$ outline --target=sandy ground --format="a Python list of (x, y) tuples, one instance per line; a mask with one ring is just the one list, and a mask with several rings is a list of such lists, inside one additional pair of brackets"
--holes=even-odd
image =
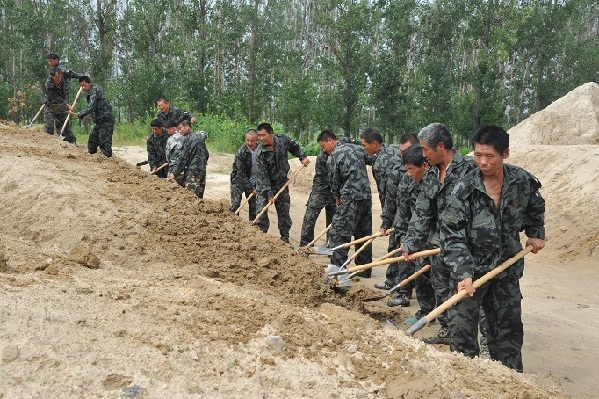
[[(384, 267), (375, 269), (374, 278), (356, 282), (344, 297), (319, 284), (325, 257), (307, 259), (277, 240), (276, 222), (267, 236), (246, 222), (247, 212), (236, 218), (228, 211), (228, 174), (232, 156), (211, 154), (205, 200), (196, 200), (190, 193), (131, 165), (146, 158), (142, 148), (120, 148), (112, 160), (86, 154), (85, 148), (69, 146), (36, 130), (0, 126), (0, 191), (4, 204), (0, 219), (0, 398), (113, 398), (117, 397), (182, 398), (537, 398), (597, 398), (598, 297), (593, 285), (597, 278), (597, 224), (595, 216), (599, 200), (593, 177), (597, 175), (597, 148), (582, 147), (566, 154), (558, 148), (525, 149), (512, 160), (530, 168), (543, 182), (548, 205), (549, 246), (540, 254), (529, 258), (522, 283), (525, 300), (524, 376), (488, 360), (468, 359), (422, 343), (404, 334), (402, 321), (416, 310), (415, 302), (407, 309), (387, 308), (384, 302), (361, 302), (376, 293), (371, 284), (383, 279)], [(292, 241), (297, 245), (312, 169), (300, 175), (292, 188)], [(385, 253), (386, 243), (375, 240), (375, 256)], [(416, 336), (432, 334), (438, 327), (434, 323)], [(586, 160), (585, 173), (580, 174), (580, 159)], [(398, 324), (400, 331), (388, 325), (387, 318)], [(377, 225), (380, 208), (375, 207), (374, 221)]]
[[(599, 195), (595, 192), (599, 187), (594, 178), (599, 174), (599, 164), (593, 161), (599, 158), (599, 146), (581, 146), (525, 146), (513, 150), (509, 161), (527, 168), (541, 180), (544, 186), (542, 191), (547, 203), (547, 225), (548, 245), (540, 254), (527, 256), (525, 276), (522, 280), (525, 332), (525, 342), (523, 353), (526, 372), (541, 376), (550, 383), (559, 384), (574, 398), (599, 398), (599, 385), (595, 377), (599, 374), (599, 364), (593, 360), (599, 359), (599, 350), (596, 343), (599, 339), (599, 296), (594, 288), (594, 283), (599, 280), (599, 228), (595, 219), (599, 208)], [(293, 221), (291, 241), (298, 248), (301, 225), (314, 171), (312, 163), (306, 172), (299, 175), (291, 187), (292, 203), (291, 213)], [(227, 154), (214, 154), (209, 166), (208, 187), (206, 197), (212, 199), (228, 199), (228, 175), (232, 157)], [(417, 310), (417, 302), (413, 299), (409, 308), (388, 308), (384, 302), (365, 303), (365, 313), (379, 319), (391, 318), (405, 331), (408, 327), (400, 323)], [(356, 287), (371, 287), (375, 283), (384, 280), (385, 266), (375, 268), (372, 279), (357, 279)], [(131, 147), (121, 149), (121, 156), (133, 164), (145, 158), (143, 149)], [(374, 258), (386, 253), (386, 241), (378, 239), (374, 243)], [(373, 201), (373, 233), (379, 227), (380, 203)], [(438, 324), (432, 324), (416, 334), (416, 337), (431, 335), (438, 329)], [(269, 233), (277, 238), (276, 213), (270, 210), (271, 226)], [(565, 149), (576, 155), (559, 163), (554, 161), (564, 155)], [(324, 215), (320, 216), (315, 232), (325, 229)], [(327, 257), (314, 257), (315, 261), (326, 264)], [(371, 175), (373, 195), (377, 192)], [(435, 346), (442, 351), (448, 351), (446, 346)], [(291, 160), (294, 169), (298, 167), (297, 160)], [(582, 163), (584, 174), (575, 164)], [(242, 216), (247, 217), (243, 209)]]

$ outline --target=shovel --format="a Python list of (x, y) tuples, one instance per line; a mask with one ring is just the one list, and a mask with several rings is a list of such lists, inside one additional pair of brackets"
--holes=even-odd
[(299, 173), (305, 166), (303, 163), (300, 167), (292, 176), (279, 190), (274, 196), (271, 201), (267, 203), (256, 217), (252, 223), (252, 224), (256, 224), (257, 222), (260, 218), (276, 200), (285, 189), (290, 184), (292, 180), (296, 178)]
[[(407, 333), (411, 335), (418, 331), (428, 324), (432, 320), (433, 320), (456, 303), (465, 297), (466, 297), (466, 290), (462, 289), (444, 302), (425, 316), (420, 319), (414, 324), (408, 328)], [(476, 289), (480, 287), (489, 281), (530, 252), (531, 252), (534, 246), (530, 245), (520, 251), (513, 257), (507, 260), (484, 275), (480, 278), (473, 282), (473, 288)]]
[[(325, 267), (325, 273), (327, 274), (327, 278), (323, 285), (330, 285), (333, 279), (332, 274), (338, 275), (341, 273), (340, 277), (347, 273), (347, 266), (365, 249), (371, 244), (376, 237), (372, 237), (367, 240), (359, 249), (355, 251), (353, 255), (346, 260), (341, 266), (330, 264)], [(349, 278), (344, 278), (336, 285), (341, 287), (350, 285)], [(340, 282), (343, 281), (343, 283)]]
[[(366, 236), (356, 240), (343, 244), (337, 246), (332, 248), (328, 248), (327, 246), (315, 247), (314, 250), (317, 254), (331, 256), (337, 250), (344, 248), (348, 248), (353, 245), (362, 243), (367, 241), (372, 238), (375, 238), (381, 236), (380, 231), (375, 234), (370, 236)], [(395, 230), (392, 228), (386, 231), (390, 233)]]
[(237, 215), (239, 215), (240, 210), (249, 202), (249, 200), (255, 196), (255, 192), (252, 192), (241, 204), (234, 213)]
[(391, 295), (400, 288), (406, 286), (410, 282), (414, 280), (424, 273), (430, 270), (431, 265), (426, 265), (405, 279), (400, 282), (400, 283), (393, 287), (383, 295), (380, 295), (375, 297), (364, 299), (363, 302), (367, 302), (376, 301), (383, 299)]
[(304, 246), (299, 248), (298, 247), (298, 251), (306, 255), (315, 254), (319, 254), (312, 249), (312, 248), (315, 242), (319, 239), (331, 229), (332, 223), (331, 223), (322, 231), (310, 242)]
[[(61, 135), (63, 134), (66, 127), (69, 121), (71, 113), (69, 112), (61, 129)], [(75, 106), (78, 99), (83, 88), (81, 86), (77, 93), (74, 101), (72, 106), (73, 110)]]
[(168, 164), (170, 163), (164, 163), (151, 172), (150, 173), (151, 175), (155, 175), (157, 173), (161, 170), (170, 165)]
[[(377, 262), (373, 262), (369, 264), (356, 266), (348, 269), (349, 275), (345, 278), (348, 280), (352, 278), (356, 275), (361, 271), (369, 269), (376, 266), (384, 265), (399, 262), (404, 262), (405, 258), (402, 256), (401, 257), (385, 259)], [(440, 249), (436, 249), (428, 250), (418, 252), (411, 254), (411, 258), (415, 259), (417, 258), (435, 255), (441, 253)], [(338, 284), (346, 283), (342, 279)]]
[(20, 128), (25, 129), (31, 127), (32, 127), (36, 119), (38, 118), (42, 111), (44, 109), (46, 104), (42, 104), (42, 105), (39, 110), (29, 124), (23, 126)]

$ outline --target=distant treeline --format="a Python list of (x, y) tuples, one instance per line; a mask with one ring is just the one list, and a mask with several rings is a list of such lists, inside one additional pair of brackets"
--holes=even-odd
[(90, 74), (93, 81), (103, 86), (117, 113), (117, 123), (145, 120), (156, 112), (156, 99), (166, 95), (173, 104), (199, 115), (210, 115), (252, 127), (260, 121), (270, 121), (305, 142), (324, 127), (354, 137), (366, 126), (378, 126), (390, 142), (404, 132), (415, 132), (433, 120), (445, 123), (463, 146), (473, 129), (480, 124), (498, 124), (509, 128), (586, 81), (599, 82), (599, 3), (595, 0), (549, 0), (527, 1), (503, 0), (377, 0), (106, 0), (86, 1), (4, 0), (0, 12), (3, 55), (0, 59), (0, 118), (30, 119), (42, 103), (41, 87), (47, 76), (46, 53), (58, 52), (65, 67)]

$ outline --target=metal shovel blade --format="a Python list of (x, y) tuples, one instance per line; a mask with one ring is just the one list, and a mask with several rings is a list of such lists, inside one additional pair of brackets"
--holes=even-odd
[(325, 268), (325, 272), (328, 277), (327, 282), (326, 280), (326, 285), (331, 285), (332, 282), (335, 276), (339, 276), (339, 281), (344, 280), (346, 280), (341, 283), (339, 283), (335, 286), (342, 287), (349, 287), (351, 282), (347, 278), (347, 269), (333, 264), (328, 264)]
[(31, 127), (35, 124), (32, 122), (28, 124), (20, 127), (23, 129), (26, 129)]
[(313, 247), (312, 250), (314, 254), (329, 256), (332, 256), (334, 252), (334, 249), (330, 248), (329, 248), (325, 245), (323, 246), (321, 246)]

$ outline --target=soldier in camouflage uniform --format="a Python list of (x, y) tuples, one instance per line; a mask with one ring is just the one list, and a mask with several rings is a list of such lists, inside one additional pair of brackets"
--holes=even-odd
[[(230, 178), (231, 212), (235, 212), (240, 206), (243, 193), (247, 199), (252, 193), (256, 194), (256, 176), (257, 132), (253, 129), (249, 129), (245, 135), (245, 143), (240, 147), (236, 153)], [(249, 209), (249, 220), (252, 221), (256, 218), (256, 197), (254, 196), (248, 201)]]
[(78, 118), (81, 119), (89, 113), (95, 125), (89, 134), (88, 143), (88, 152), (91, 154), (96, 154), (99, 147), (105, 157), (112, 157), (112, 137), (115, 123), (112, 108), (101, 87), (92, 84), (89, 76), (80, 76), (79, 81), (80, 85), (87, 94), (87, 98), (88, 106), (78, 113)]
[[(458, 180), (476, 167), (473, 161), (465, 158), (458, 152), (453, 149), (453, 142), (451, 134), (442, 123), (432, 123), (421, 130), (418, 135), (423, 150), (423, 154), (430, 166), (424, 174), (420, 194), (413, 210), (413, 215), (408, 226), (408, 231), (403, 240), (403, 254), (409, 261), (411, 253), (426, 249), (431, 245), (439, 247), (438, 230), (438, 217), (445, 207)], [(443, 261), (442, 256), (436, 256), (431, 258), (431, 274), (433, 287), (439, 304), (450, 297), (449, 276), (449, 268)], [(446, 315), (442, 314), (438, 319), (441, 325), (440, 329), (434, 336), (422, 338), (425, 343), (444, 344), (449, 345), (449, 332)]]
[[(406, 172), (402, 177), (399, 185), (397, 199), (397, 211), (394, 218), (393, 223), (398, 241), (401, 242), (406, 234), (408, 229), (408, 224), (411, 218), (417, 200), (420, 194), (423, 175), (428, 168), (428, 164), (423, 156), (421, 146), (418, 144), (411, 146), (404, 151), (402, 155), (402, 159)], [(436, 307), (436, 301), (434, 292), (430, 280), (430, 272), (426, 272), (415, 280), (414, 286), (416, 293), (416, 297), (420, 307), (415, 317), (406, 320), (406, 324), (412, 324), (422, 317), (426, 315)], [(419, 269), (428, 263), (428, 259), (424, 259), (420, 258), (415, 261), (415, 266), (414, 270)], [(393, 298), (389, 300), (388, 305), (394, 305)]]
[[(150, 122), (150, 126), (152, 127), (152, 131), (147, 139), (147, 154), (150, 171), (153, 172), (159, 167), (165, 163), (167, 163), (166, 156), (166, 143), (169, 137), (165, 130), (163, 120), (155, 119)], [(166, 178), (169, 170), (166, 167), (155, 173), (157, 177)]]
[(168, 137), (165, 149), (166, 160), (169, 164), (167, 176), (174, 179), (178, 184), (184, 187), (185, 185), (185, 176), (179, 172), (178, 176), (174, 174), (181, 160), (184, 138), (177, 129), (177, 124), (174, 120), (166, 121), (165, 128), (169, 137)]
[[(401, 164), (401, 160), (398, 149), (384, 144), (382, 135), (378, 129), (370, 127), (365, 130), (361, 135), (361, 141), (365, 151), (369, 156), (373, 157), (372, 168), (372, 173), (376, 182), (383, 215), (387, 214), (391, 215), (395, 213), (395, 210), (386, 210), (386, 206), (392, 203), (390, 200), (387, 204), (385, 199), (391, 194), (394, 198), (397, 189), (397, 185), (393, 185), (393, 177), (397, 178)], [(387, 266), (387, 276), (396, 276), (399, 268), (399, 264), (395, 264)], [(388, 252), (396, 248), (395, 233), (391, 233), (389, 239)], [(372, 268), (357, 274), (363, 277), (369, 278), (372, 272)], [(390, 221), (388, 221), (389, 227), (381, 226), (380, 230), (383, 235), (386, 235), (386, 231), (390, 226)], [(383, 219), (383, 225), (387, 222)], [(368, 160), (366, 164), (371, 164)], [(393, 281), (396, 279), (391, 277)], [(393, 191), (393, 193), (388, 192)]]
[[(326, 225), (328, 226), (332, 221), (336, 209), (335, 200), (331, 191), (327, 162), (329, 155), (325, 152), (322, 149), (317, 156), (315, 166), (315, 172), (312, 185), (312, 190), (306, 205), (306, 211), (304, 216), (301, 230), (300, 247), (305, 246), (314, 239), (314, 230), (316, 222), (323, 208), (325, 209)], [(322, 130), (324, 131), (332, 133), (330, 130)]]
[(206, 156), (207, 152), (203, 137), (191, 131), (190, 122), (186, 119), (179, 121), (178, 129), (183, 138), (183, 143), (180, 156), (175, 165), (169, 168), (169, 178), (174, 179), (183, 172), (185, 177), (185, 185), (186, 189), (192, 192), (198, 197), (203, 199), (204, 187), (202, 184), (201, 176), (204, 176), (204, 183), (206, 174)]
[[(372, 234), (372, 206), (370, 185), (366, 167), (364, 150), (358, 146), (350, 143), (341, 143), (332, 132), (324, 131), (317, 138), (321, 149), (329, 155), (328, 164), (330, 185), (332, 193), (336, 201), (337, 209), (332, 221), (332, 226), (329, 232), (329, 247), (335, 247), (350, 241), (352, 237), (358, 239)], [(343, 248), (335, 251), (331, 257), (331, 263), (340, 267), (347, 259), (349, 249)], [(358, 255), (355, 263), (358, 265), (372, 262), (372, 246), (368, 247)], [(355, 249), (359, 249), (362, 244), (358, 244)]]
[[(48, 123), (46, 126), (46, 133), (53, 134), (55, 125), (59, 133), (66, 120), (69, 111), (73, 111), (72, 106), (68, 103), (70, 87), (69, 82), (64, 80), (61, 69), (59, 68), (52, 68), (50, 71), (50, 78), (45, 82), (46, 100), (46, 106), (52, 113), (52, 129), (48, 129)], [(70, 121), (67, 124), (61, 137), (65, 141), (75, 145), (76, 139), (72, 132)]]
[(521, 318), (521, 293), (518, 280), (523, 276), (524, 263), (522, 259), (474, 292), (471, 283), (521, 250), (520, 231), (524, 231), (528, 238), (525, 245), (532, 245), (534, 254), (544, 247), (544, 222), (545, 202), (539, 191), (541, 185), (535, 177), (520, 167), (504, 163), (509, 154), (509, 136), (502, 128), (494, 126), (483, 126), (476, 130), (472, 138), (476, 168), (458, 181), (440, 217), (440, 236), (444, 259), (450, 270), (451, 294), (465, 288), (468, 296), (448, 311), (451, 333), (451, 350), (473, 357), (479, 354), (476, 340), (479, 307), (484, 308), (488, 325), (488, 348), (492, 359), (501, 361), (504, 365), (519, 372), (523, 371), (521, 351), (523, 340), (523, 326)]
[(182, 120), (185, 119), (189, 120), (191, 124), (196, 123), (196, 118), (192, 116), (189, 112), (184, 111), (177, 107), (171, 105), (169, 99), (162, 97), (157, 100), (157, 106), (160, 110), (156, 118), (161, 120), (165, 123), (170, 120), (172, 120), (178, 123)]
[[(380, 229), (381, 235), (388, 235), (387, 231), (393, 224), (400, 203), (402, 199), (399, 191), (400, 183), (403, 177), (406, 173), (406, 169), (400, 159), (400, 163), (394, 163), (388, 172), (387, 187), (385, 198), (385, 204), (382, 208), (381, 218), (382, 222)], [(386, 278), (384, 282), (375, 284), (375, 288), (388, 290), (392, 287), (398, 284), (413, 273), (415, 266), (414, 262), (393, 263), (387, 267)], [(410, 302), (409, 299), (412, 293), (414, 287), (414, 283), (410, 283), (399, 289), (393, 297), (387, 303), (388, 306), (409, 306)], [(400, 137), (399, 151), (401, 157), (403, 152), (413, 144), (417, 144), (418, 140), (417, 136), (413, 134), (405, 134)], [(388, 252), (399, 248), (401, 243), (395, 231), (390, 237)]]
[[(298, 143), (284, 135), (275, 134), (271, 125), (267, 123), (262, 123), (256, 128), (260, 144), (257, 149), (256, 160), (256, 174), (257, 178), (256, 189), (258, 197), (257, 204), (261, 209), (269, 202), (273, 203), (273, 197), (287, 181), (287, 177), (290, 167), (287, 156), (288, 152), (299, 158), (301, 163), (305, 166), (309, 164), (309, 160), (301, 149)], [(287, 186), (274, 203), (278, 218), (278, 226), (281, 239), (289, 244), (289, 233), (292, 223), (290, 215), (290, 201), (289, 190)], [(270, 223), (266, 211), (255, 224), (265, 233), (268, 231)]]
[[(48, 99), (47, 91), (47, 87), (53, 83), (51, 77), (48, 77), (46, 82), (43, 87), (45, 96), (45, 102), (46, 106), (44, 110), (45, 132), (53, 136), (55, 129), (55, 125), (57, 125), (59, 134), (64, 122), (64, 118), (59, 126), (60, 121), (56, 120), (55, 114), (51, 109), (51, 104)], [(59, 65), (60, 60), (58, 54), (54, 53), (49, 53), (46, 58), (50, 69), (57, 68), (61, 69), (62, 74), (62, 78), (65, 82), (65, 86), (66, 94), (64, 92), (66, 103), (69, 103), (69, 96), (70, 86), (68, 82), (69, 79), (78, 79), (81, 75), (69, 69), (64, 71)], [(56, 107), (54, 107), (55, 111)]]

